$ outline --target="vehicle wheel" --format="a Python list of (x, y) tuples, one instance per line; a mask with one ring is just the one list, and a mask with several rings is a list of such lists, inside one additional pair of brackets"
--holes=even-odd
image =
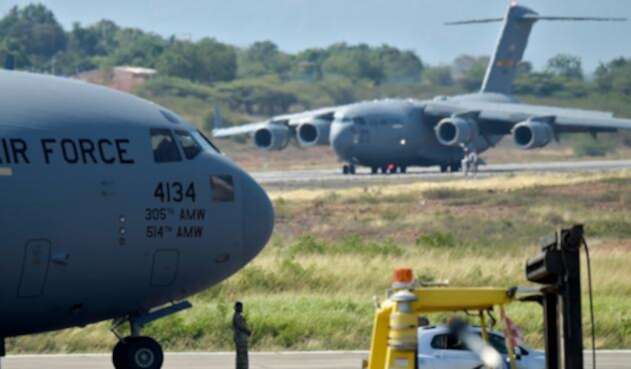
[(387, 174), (388, 172), (388, 168), (387, 166), (383, 166), (382, 168), (381, 166), (381, 173), (383, 174)]
[(373, 174), (373, 175), (378, 173), (379, 169), (378, 167), (371, 167), (371, 174)]
[(125, 363), (125, 359), (127, 351), (128, 345), (124, 340), (119, 340), (113, 349), (112, 360), (115, 369), (126, 369)]
[(125, 340), (127, 348), (124, 362), (126, 369), (161, 369), (164, 358), (162, 347), (154, 340), (148, 337), (130, 337)]
[(440, 165), (440, 171), (441, 173), (445, 173), (450, 169), (449, 165)]
[(450, 165), (450, 171), (455, 173), (460, 171), (462, 167), (461, 168), (461, 164), (457, 163), (455, 163)]
[(342, 169), (343, 174), (345, 175), (349, 174), (349, 167), (348, 165), (344, 165)]
[(404, 174), (407, 173), (407, 167), (405, 166), (401, 166), (400, 169), (400, 173)]
[(349, 165), (349, 174), (354, 175), (356, 174), (356, 167), (353, 165)]

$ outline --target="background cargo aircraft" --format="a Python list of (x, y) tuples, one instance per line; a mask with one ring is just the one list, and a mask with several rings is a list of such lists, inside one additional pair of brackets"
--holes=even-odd
[(220, 282), (240, 269), (256, 256), (268, 241), (273, 227), (273, 210), (268, 196), (252, 178), (219, 152), (201, 133), (176, 115), (154, 104), (129, 95), (76, 81), (18, 72), (0, 71), (0, 302), (0, 354), (4, 355), (4, 338), (85, 325), (108, 319), (115, 319), (115, 328), (129, 321), (132, 336), (120, 339), (114, 351), (113, 360), (116, 368), (161, 368), (163, 356), (160, 345), (150, 338), (141, 336), (141, 329), (145, 324), (189, 307), (184, 298)]
[(593, 134), (631, 128), (631, 120), (615, 118), (612, 113), (521, 104), (511, 93), (518, 65), (522, 58), (533, 26), (538, 20), (603, 21), (620, 21), (625, 19), (585, 17), (545, 17), (513, 2), (504, 18), (484, 19), (451, 23), (460, 24), (504, 22), (498, 44), (491, 60), (480, 93), (445, 98), (441, 96), (429, 101), (391, 99), (365, 102), (274, 117), (267, 121), (229, 128), (220, 127), (213, 130), (214, 137), (221, 138), (249, 134), (258, 148), (269, 150), (283, 150), (293, 137), (301, 146), (330, 145), (344, 166), (342, 172), (354, 174), (356, 165), (372, 167), (372, 172), (394, 170), (405, 172), (408, 166), (440, 166), (442, 171), (459, 171), (465, 150), (482, 152), (494, 146), (506, 135), (512, 135), (515, 144), (522, 149), (542, 148), (563, 133), (589, 132)]

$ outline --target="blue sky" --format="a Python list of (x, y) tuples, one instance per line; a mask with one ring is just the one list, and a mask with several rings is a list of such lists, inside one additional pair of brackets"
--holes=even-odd
[[(109, 0), (105, 1), (83, 0), (44, 0), (40, 1), (53, 10), (61, 22), (68, 28), (75, 20), (87, 25), (105, 17), (125, 26), (132, 26), (162, 34), (195, 39), (207, 36), (241, 46), (260, 40), (272, 40), (284, 50), (292, 52), (310, 47), (323, 47), (336, 42), (379, 44), (385, 43), (415, 51), (423, 60), (432, 64), (449, 63), (460, 54), (487, 55), (491, 53), (499, 31), (499, 24), (452, 27), (442, 26), (444, 21), (483, 17), (496, 17), (504, 14), (508, 1), (504, 0), (256, 0)], [(620, 56), (631, 57), (631, 23), (572, 23), (550, 22), (536, 24), (525, 58), (540, 67), (552, 56), (558, 53), (568, 53), (582, 56), (586, 70), (591, 71), (601, 62)], [(523, 4), (531, 7), (543, 15), (570, 15), (631, 16), (631, 0), (521, 0)], [(0, 12), (5, 13), (15, 4), (23, 5), (32, 2), (27, 0), (1, 0)]]

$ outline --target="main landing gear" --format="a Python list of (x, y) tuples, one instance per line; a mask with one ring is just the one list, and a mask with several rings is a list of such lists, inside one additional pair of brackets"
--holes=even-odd
[(342, 171), (344, 175), (353, 175), (356, 173), (356, 169), (355, 165), (351, 164), (349, 164), (343, 166)]
[[(114, 348), (112, 358), (113, 365), (117, 369), (161, 369), (164, 359), (164, 355), (163, 350), (160, 344), (152, 338), (141, 336), (141, 329), (149, 323), (192, 307), (188, 301), (184, 301), (167, 307), (143, 314), (136, 314), (121, 318), (115, 320), (111, 330), (116, 335), (119, 340)], [(127, 322), (129, 322), (131, 331), (131, 335), (123, 338), (117, 333), (117, 329)]]
[(459, 172), (462, 168), (462, 167), (461, 163), (453, 163), (449, 164), (446, 164), (440, 165), (440, 171), (441, 173), (454, 172)]
[(371, 167), (371, 173), (373, 174), (377, 174), (380, 170), (382, 174), (394, 174), (398, 173), (403, 174), (407, 173), (407, 166), (401, 165), (391, 164), (386, 166), (378, 167)]

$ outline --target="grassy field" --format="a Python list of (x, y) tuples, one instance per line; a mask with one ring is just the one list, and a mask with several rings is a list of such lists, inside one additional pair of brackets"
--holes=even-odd
[[(448, 280), (453, 286), (490, 286), (507, 287), (526, 284), (523, 271), (524, 260), (538, 252), (537, 241), (560, 226), (584, 222), (592, 251), (595, 293), (597, 344), (598, 348), (631, 348), (631, 171), (609, 173), (571, 174), (530, 174), (471, 179), (455, 179), (386, 186), (381, 185), (340, 189), (289, 190), (269, 189), (277, 210), (277, 225), (273, 241), (252, 264), (224, 283), (193, 298), (194, 309), (151, 325), (145, 332), (160, 340), (168, 350), (225, 350), (231, 348), (230, 316), (233, 300), (245, 301), (247, 315), (254, 330), (253, 345), (254, 350), (368, 349), (375, 294), (381, 296), (389, 284), (393, 268), (410, 265), (423, 280)], [(105, 323), (82, 330), (77, 329), (10, 340), (9, 349), (14, 352), (79, 351), (108, 351), (115, 342)], [(537, 347), (542, 347), (540, 310), (536, 306), (514, 305), (507, 312), (524, 329), (528, 343)], [(446, 316), (434, 316), (432, 320), (439, 323)]]

